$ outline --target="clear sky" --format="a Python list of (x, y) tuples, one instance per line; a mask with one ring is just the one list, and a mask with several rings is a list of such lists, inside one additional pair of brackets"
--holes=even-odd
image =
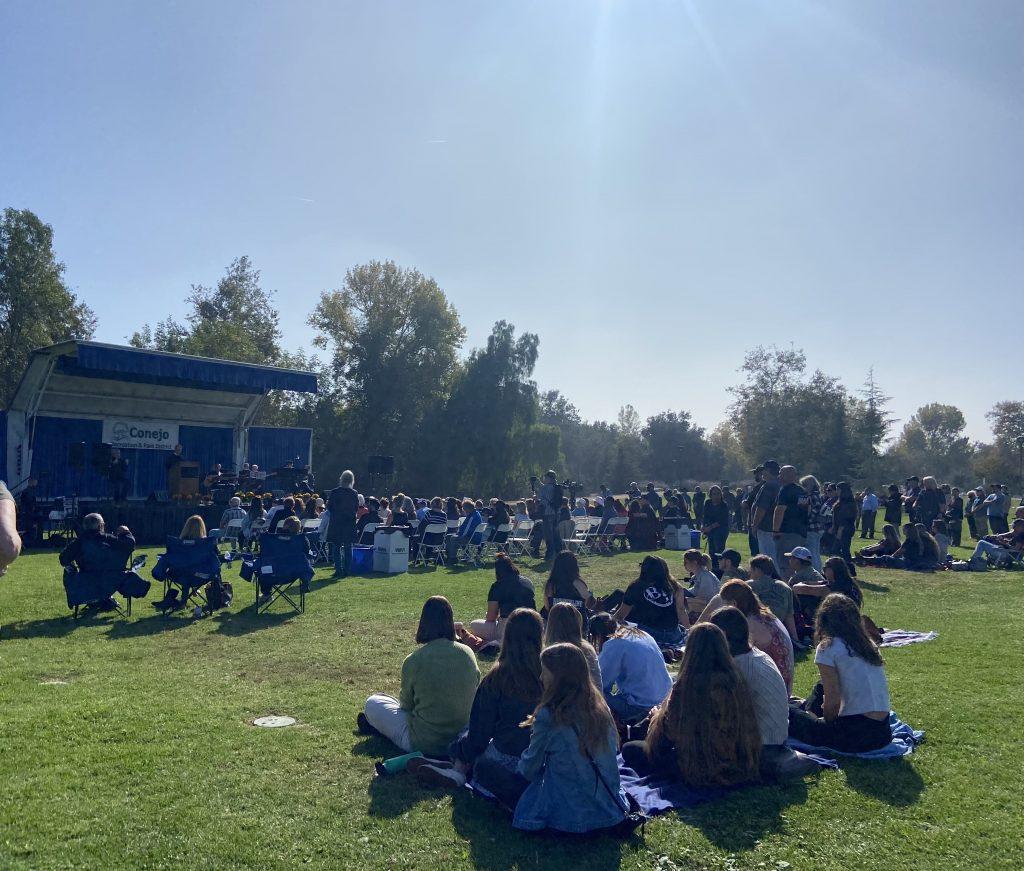
[(268, 2), (61, 2), (0, 0), (0, 205), (30, 208), (52, 225), (70, 283), (99, 315), (99, 339), (120, 343), (141, 323), (180, 313), (190, 282), (213, 284), (234, 257), (248, 253), (278, 296), (287, 345), (310, 346), (306, 317), (321, 290), (339, 286), (349, 265), (389, 257), (435, 277), (468, 327), (467, 347), (481, 343), (499, 317), (541, 335), (538, 384), (563, 390), (587, 417), (613, 419), (619, 405), (630, 401), (642, 415), (682, 407), (708, 428), (722, 419), (744, 350), (758, 343), (803, 346), (811, 364), (858, 386), (871, 365), (901, 419), (927, 401), (953, 402), (964, 410), (972, 437), (989, 435), (984, 413), (997, 400), (1022, 398), (1020, 377), (1012, 378), (1024, 317), (1024, 2), (924, 0), (656, 0)]

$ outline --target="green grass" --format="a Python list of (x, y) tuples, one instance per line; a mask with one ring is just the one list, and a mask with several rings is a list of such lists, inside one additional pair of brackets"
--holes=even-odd
[[(236, 601), (230, 612), (209, 619), (157, 618), (143, 602), (129, 622), (104, 617), (71, 622), (53, 552), (24, 555), (0, 583), (0, 868), (127, 867), (166, 868), (248, 867), (549, 868), (1020, 868), (1024, 863), (1020, 797), (1024, 576), (1012, 573), (920, 575), (900, 572), (863, 572), (867, 612), (882, 626), (939, 630), (938, 641), (885, 652), (894, 706), (905, 720), (929, 733), (926, 743), (906, 762), (844, 762), (841, 769), (786, 788), (754, 788), (648, 825), (644, 842), (570, 842), (515, 834), (503, 812), (469, 795), (426, 791), (407, 776), (375, 780), (372, 763), (390, 752), (388, 743), (355, 735), (353, 721), (370, 691), (397, 692), (400, 663), (409, 650), (422, 600), (435, 592), (449, 596), (460, 620), (482, 616), (490, 571), (441, 571), (331, 582), (320, 569), (302, 617), (253, 616), (251, 587), (235, 577)], [(599, 593), (627, 583), (637, 568), (636, 554), (592, 559), (584, 574)], [(298, 727), (263, 731), (248, 725), (254, 717), (274, 713), (296, 716)], [(807, 691), (815, 678), (811, 661), (798, 663), (797, 690)], [(681, 575), (681, 554), (662, 552)]]

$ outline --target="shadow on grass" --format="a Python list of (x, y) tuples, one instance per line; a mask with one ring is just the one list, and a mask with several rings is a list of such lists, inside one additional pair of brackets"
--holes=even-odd
[(787, 823), (783, 818), (783, 810), (806, 801), (808, 794), (807, 782), (795, 781), (784, 785), (774, 784), (739, 790), (726, 799), (709, 802), (679, 813), (680, 818), (700, 829), (709, 842), (722, 850), (736, 852), (754, 849), (765, 836), (783, 831)]
[(611, 869), (620, 867), (624, 844), (631, 843), (604, 836), (585, 836), (529, 834), (512, 830), (511, 816), (497, 804), (473, 795), (469, 790), (458, 790), (452, 797), (452, 822), (457, 833), (468, 842), (474, 867), (496, 871), (513, 867), (548, 868), (590, 867), (596, 869)]
[(213, 619), (217, 624), (216, 632), (229, 637), (239, 637), (280, 625), (298, 615), (294, 610), (257, 614), (255, 603), (238, 612), (221, 611)]
[(183, 609), (165, 616), (159, 613), (153, 613), (128, 621), (111, 624), (106, 636), (110, 640), (117, 639), (147, 636), (170, 632), (192, 625), (195, 621), (191, 609)]
[(857, 577), (857, 583), (862, 589), (874, 592), (886, 593), (890, 591), (890, 587), (886, 585), (868, 581), (861, 577)]
[(924, 782), (914, 766), (905, 758), (873, 761), (865, 760), (851, 760), (843, 762), (842, 769), (850, 788), (860, 793), (895, 807), (906, 807), (916, 803), (924, 789)]
[(111, 619), (122, 620), (117, 615), (101, 614), (94, 613), (85, 615), (76, 620), (69, 613), (64, 616), (37, 620), (23, 621), (17, 621), (6, 626), (0, 626), (0, 638), (13, 640), (17, 639), (21, 640), (35, 638), (60, 638), (66, 636), (80, 627), (110, 624)]

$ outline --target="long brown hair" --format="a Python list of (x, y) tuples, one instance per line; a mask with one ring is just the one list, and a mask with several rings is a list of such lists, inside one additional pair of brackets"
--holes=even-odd
[(663, 752), (665, 746), (673, 747), (681, 779), (689, 785), (701, 787), (727, 786), (759, 780), (761, 739), (748, 687), (733, 662), (724, 633), (715, 625), (702, 623), (694, 626), (689, 633), (678, 677), (665, 703), (653, 719), (646, 740), (647, 755), (652, 758)]
[(577, 732), (582, 750), (594, 756), (608, 750), (614, 729), (614, 721), (602, 694), (591, 680), (587, 663), (582, 651), (572, 644), (560, 643), (544, 649), (541, 654), (543, 693), (536, 709), (523, 725), (532, 726), (541, 709), (547, 708), (555, 725), (574, 728)]
[(683, 588), (680, 584), (672, 575), (666, 561), (660, 557), (650, 555), (645, 557), (640, 564), (640, 573), (637, 579), (632, 582), (627, 589), (639, 586), (642, 590), (652, 585), (657, 587), (666, 593), (674, 596)]
[(486, 685), (501, 695), (513, 696), (525, 702), (537, 704), (544, 689), (541, 680), (541, 658), (543, 624), (539, 614), (534, 610), (526, 608), (516, 608), (506, 620), (500, 651), (496, 665), (481, 681), (481, 686)]
[(884, 662), (877, 648), (865, 631), (858, 606), (851, 598), (840, 593), (829, 593), (816, 610), (814, 644), (830, 643), (834, 639), (840, 639), (846, 644), (851, 653), (863, 659), (872, 665), (881, 666)]
[(584, 630), (582, 616), (577, 608), (567, 602), (558, 602), (549, 610), (544, 636), (544, 645), (547, 647), (562, 643), (572, 644), (584, 651), (596, 655), (596, 652), (590, 643), (584, 639)]
[(723, 585), (719, 595), (723, 600), (735, 606), (747, 617), (759, 615), (772, 617), (773, 613), (763, 603), (746, 582), (739, 580), (732, 580)]

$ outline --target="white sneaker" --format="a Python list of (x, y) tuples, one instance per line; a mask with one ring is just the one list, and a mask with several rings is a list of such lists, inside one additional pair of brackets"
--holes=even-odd
[(466, 785), (466, 777), (454, 768), (443, 768), (432, 765), (420, 765), (416, 771), (416, 776), (419, 781), (428, 785), (446, 788), (456, 787), (461, 788)]

